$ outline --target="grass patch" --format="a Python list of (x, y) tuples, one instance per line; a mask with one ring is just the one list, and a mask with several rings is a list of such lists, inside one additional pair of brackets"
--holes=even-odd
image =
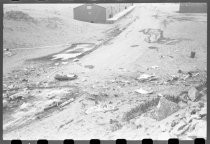
[(122, 118), (123, 121), (128, 121), (144, 113), (151, 107), (158, 105), (159, 100), (160, 98), (158, 97), (156, 98), (155, 98), (151, 100), (145, 102), (133, 108), (129, 111), (124, 114)]

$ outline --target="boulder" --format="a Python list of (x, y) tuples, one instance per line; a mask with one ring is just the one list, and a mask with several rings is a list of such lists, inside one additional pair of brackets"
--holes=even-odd
[(188, 97), (189, 97), (191, 101), (196, 101), (197, 100), (199, 96), (199, 92), (195, 87), (191, 87), (188, 92)]
[(161, 97), (157, 106), (156, 115), (158, 120), (161, 120), (178, 111), (179, 109), (179, 108), (178, 104), (174, 103), (175, 102), (170, 101), (163, 97)]

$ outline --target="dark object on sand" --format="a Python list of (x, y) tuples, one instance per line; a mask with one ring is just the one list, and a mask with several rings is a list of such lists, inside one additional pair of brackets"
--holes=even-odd
[(93, 69), (95, 67), (92, 65), (85, 65), (84, 67), (86, 68)]
[(62, 81), (73, 80), (77, 78), (78, 76), (74, 74), (67, 75), (63, 75), (57, 74), (57, 76), (56, 74), (54, 78), (57, 80)]
[(191, 55), (190, 57), (193, 58), (195, 57), (195, 51), (194, 53), (192, 50)]
[(147, 47), (150, 49), (156, 49), (158, 52), (158, 47), (152, 46)]

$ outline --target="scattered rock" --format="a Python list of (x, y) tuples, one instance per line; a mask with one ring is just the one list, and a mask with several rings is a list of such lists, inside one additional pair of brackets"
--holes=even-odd
[(171, 126), (172, 127), (176, 126), (180, 121), (180, 119), (176, 119), (172, 121)]
[(199, 92), (198, 91), (195, 87), (191, 87), (188, 92), (188, 95), (191, 101), (196, 101), (199, 96)]
[(102, 112), (115, 111), (119, 109), (112, 105), (106, 105), (108, 104), (102, 105), (103, 104), (98, 104), (98, 105), (91, 107), (88, 109), (87, 109), (85, 113), (88, 114), (95, 112)]
[(170, 101), (163, 97), (161, 97), (157, 106), (157, 110), (156, 111), (157, 115), (157, 119), (160, 120), (161, 120), (178, 111), (179, 109), (179, 108), (178, 104), (175, 103)]
[(179, 135), (181, 133), (185, 126), (187, 126), (187, 123), (183, 120), (182, 120), (172, 129), (171, 133), (176, 134), (174, 135)]
[(178, 104), (179, 107), (181, 108), (185, 108), (187, 105), (188, 104), (182, 101), (181, 100)]
[(78, 76), (74, 74), (63, 75), (57, 74), (56, 74), (54, 78), (57, 80), (62, 81), (73, 80), (77, 79)]
[(202, 118), (206, 116), (207, 116), (207, 109), (208, 108), (204, 107), (199, 111), (199, 117)]
[(157, 140), (167, 140), (171, 138), (170, 134), (167, 132), (162, 132), (158, 134), (158, 136)]
[(116, 131), (122, 128), (123, 127), (122, 124), (121, 124), (117, 121), (115, 121), (115, 122), (111, 124), (110, 129), (112, 132)]
[(195, 124), (194, 127), (193, 131), (192, 131), (186, 135), (188, 135), (188, 136), (194, 139), (197, 138), (202, 138), (206, 139), (207, 135), (207, 125), (206, 121), (202, 120), (201, 120)]
[(159, 66), (158, 66), (154, 65), (156, 66), (151, 66), (152, 69), (159, 69)]

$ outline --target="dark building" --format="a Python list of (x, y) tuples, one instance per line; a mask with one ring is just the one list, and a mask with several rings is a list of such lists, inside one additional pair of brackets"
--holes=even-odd
[(180, 7), (179, 12), (182, 13), (206, 13), (207, 11), (207, 3), (180, 3)]
[(87, 22), (98, 23), (106, 23), (107, 19), (111, 18), (115, 15), (121, 11), (125, 10), (126, 9), (133, 4), (128, 3), (130, 4), (117, 3), (119, 4), (84, 4), (74, 8), (73, 12), (74, 14), (74, 19)]

